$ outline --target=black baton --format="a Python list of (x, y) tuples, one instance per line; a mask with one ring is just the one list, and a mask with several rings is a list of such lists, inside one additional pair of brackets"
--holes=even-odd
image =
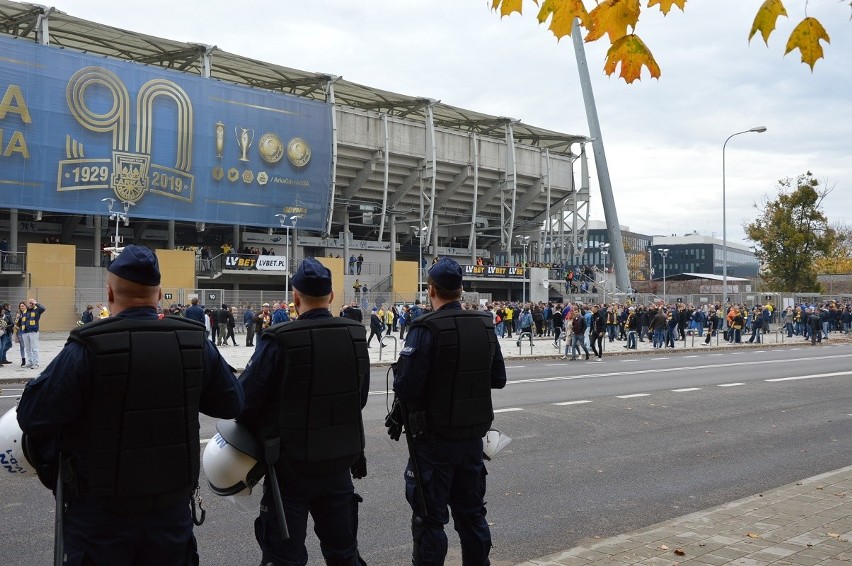
[(414, 448), (413, 437), (409, 420), (409, 414), (404, 403), (400, 403), (401, 415), (402, 415), (406, 441), (411, 463), (412, 471), (414, 477), (416, 489), (416, 501), (420, 512), (420, 516), (424, 518), (428, 516), (419, 466)]
[(284, 541), (289, 540), (290, 536), (283, 506), (283, 502), (279, 486), (277, 480), (277, 475), (274, 466), (278, 459), (279, 439), (275, 438), (265, 440), (265, 450), (267, 465), (267, 472), (266, 476), (271, 485), (275, 505), (279, 520), (280, 533)]

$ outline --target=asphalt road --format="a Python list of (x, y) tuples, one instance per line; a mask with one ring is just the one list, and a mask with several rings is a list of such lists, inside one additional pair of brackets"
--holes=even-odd
[[(674, 352), (666, 349), (651, 354), (612, 358), (604, 362), (520, 361), (509, 363), (509, 385), (494, 395), (496, 426), (515, 439), (488, 467), (488, 517), (495, 546), (491, 556), (494, 566), (509, 565), (571, 547), (586, 537), (615, 535), (852, 464), (852, 345), (776, 349)], [(385, 369), (373, 371), (371, 397), (365, 412), (369, 476), (355, 485), (365, 500), (360, 513), (360, 552), (371, 566), (399, 566), (410, 562), (410, 512), (404, 500), (402, 474), (406, 458), (404, 443), (391, 442), (384, 433)], [(0, 475), (0, 553), (4, 564), (31, 566), (49, 564), (53, 539), (53, 497), (35, 481), (21, 483)], [(253, 516), (206, 492), (207, 522), (196, 530), (203, 563), (217, 565), (258, 564), (259, 556), (252, 529)], [(460, 563), (456, 534), (448, 527), (451, 547), (448, 564)], [(317, 543), (309, 537), (310, 564), (322, 564)], [(202, 439), (213, 435), (214, 421), (202, 420)], [(14, 399), (0, 398), (0, 412), (11, 406)], [(16, 394), (6, 387), (3, 397)]]

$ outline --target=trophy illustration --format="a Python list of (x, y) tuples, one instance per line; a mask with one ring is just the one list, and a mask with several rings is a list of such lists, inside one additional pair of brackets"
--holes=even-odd
[(235, 132), (240, 150), (241, 150), (241, 156), (239, 160), (243, 162), (248, 162), (247, 152), (252, 144), (254, 136), (254, 129), (235, 127)]
[(217, 158), (221, 159), (223, 155), (224, 146), (225, 128), (223, 123), (220, 121), (215, 124), (215, 132), (216, 154)]

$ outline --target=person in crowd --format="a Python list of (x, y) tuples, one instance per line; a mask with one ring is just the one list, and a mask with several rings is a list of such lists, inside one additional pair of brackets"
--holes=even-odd
[(255, 317), (254, 325), (255, 333), (255, 339), (259, 344), (259, 339), (263, 332), (272, 325), (272, 316), (270, 310), (270, 304), (265, 302), (261, 305), (261, 310)]
[(12, 347), (12, 340), (15, 330), (15, 325), (11, 308), (10, 303), (4, 303), (0, 312), (0, 333), (3, 333), (0, 337), (0, 365), (7, 365), (12, 363), (8, 358), (8, 352)]
[(40, 356), (39, 350), (40, 344), (39, 324), (42, 315), (46, 309), (43, 305), (39, 304), (35, 299), (31, 298), (26, 303), (27, 307), (22, 316), (20, 336), (24, 345), (25, 357), (28, 361), (26, 367), (33, 369), (39, 368)]
[[(199, 564), (190, 505), (197, 488), (200, 463), (199, 411), (216, 418), (236, 418), (243, 406), (243, 390), (223, 358), (205, 338), (202, 327), (193, 321), (171, 317), (158, 321), (157, 307), (162, 295), (157, 257), (147, 248), (128, 244), (107, 270), (107, 299), (115, 316), (73, 329), (65, 346), (39, 377), (26, 385), (17, 410), (18, 422), (30, 441), (30, 449), (40, 454), (38, 472), (43, 483), (53, 489), (63, 485), (62, 564), (166, 566), (187, 566)], [(150, 465), (154, 453), (162, 465)]]
[(370, 334), (367, 343), (367, 348), (371, 347), (371, 342), (373, 337), (376, 336), (381, 347), (384, 347), (384, 343), (382, 339), (385, 324), (381, 316), (379, 316), (377, 307), (373, 307), (371, 311), (370, 322)]
[(255, 325), (255, 315), (252, 309), (252, 305), (250, 303), (243, 314), (243, 319), (246, 335), (246, 340), (245, 347), (254, 347)]
[(84, 311), (81, 316), (80, 325), (86, 324), (94, 321), (94, 315), (93, 311), (94, 307), (93, 305), (89, 304)]

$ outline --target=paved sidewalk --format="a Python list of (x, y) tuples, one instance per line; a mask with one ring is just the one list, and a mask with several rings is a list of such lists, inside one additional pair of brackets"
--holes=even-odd
[(595, 540), (569, 550), (525, 562), (519, 566), (594, 566), (631, 564), (668, 566), (677, 565), (731, 565), (742, 566), (793, 565), (799, 566), (852, 564), (852, 465), (760, 494), (672, 520), (630, 533), (603, 540)]
[[(809, 342), (797, 336), (788, 339), (783, 333), (772, 332), (767, 335), (764, 344), (749, 344), (746, 340), (741, 344), (727, 344), (720, 338), (713, 337), (708, 347), (703, 345), (704, 337), (688, 335), (685, 341), (678, 341), (675, 348), (654, 349), (649, 341), (638, 342), (638, 350), (627, 350), (625, 341), (604, 342), (604, 361), (613, 356), (644, 354), (668, 355), (688, 350), (705, 350), (743, 348), (766, 348), (780, 346), (810, 346)], [(566, 342), (561, 342), (557, 350), (551, 337), (534, 338), (532, 347), (526, 336), (519, 348), (516, 335), (511, 338), (500, 338), (501, 349), (506, 360), (529, 359), (540, 359), (561, 360)], [(38, 376), (38, 370), (20, 367), (21, 358), (18, 344), (14, 343), (8, 354), (8, 359), (14, 363), (0, 366), (0, 384), (6, 382), (21, 383)], [(40, 368), (45, 368), (61, 349), (67, 340), (68, 332), (42, 332), (40, 338)], [(398, 339), (398, 334), (392, 334), (393, 339), (385, 338), (386, 347), (380, 351), (378, 343), (374, 341), (370, 349), (371, 365), (376, 366), (387, 365), (395, 361), (403, 345)], [(220, 351), (231, 366), (242, 371), (254, 351), (254, 347), (245, 347), (245, 334), (236, 334), (237, 346), (220, 347)], [(852, 336), (833, 332), (824, 344), (852, 343)], [(577, 361), (564, 360), (570, 364), (595, 364), (590, 348), (590, 361), (585, 361), (582, 351)]]

